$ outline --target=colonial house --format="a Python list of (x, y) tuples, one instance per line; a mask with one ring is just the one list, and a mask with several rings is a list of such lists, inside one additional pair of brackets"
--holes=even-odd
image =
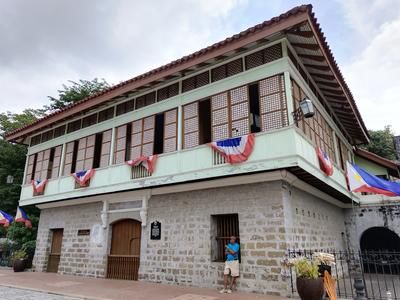
[[(116, 85), (102, 92), (53, 113), (29, 125), (8, 133), (6, 140), (29, 145), (20, 206), (37, 206), (41, 211), (34, 265), (35, 271), (112, 278), (120, 278), (206, 287), (220, 287), (223, 271), (224, 247), (230, 235), (236, 235), (241, 243), (239, 289), (264, 293), (287, 294), (287, 283), (281, 274), (280, 261), (288, 248), (346, 248), (345, 208), (358, 203), (360, 199), (348, 191), (345, 174), (347, 161), (354, 161), (354, 146), (368, 142), (368, 134), (355, 102), (334, 58), (310, 5), (294, 7), (287, 12), (182, 58)], [(245, 157), (240, 163), (232, 163), (227, 155), (210, 147), (210, 143), (227, 140), (246, 142)], [(316, 114), (305, 119), (299, 106), (305, 99), (311, 100)], [(331, 169), (327, 172), (326, 162), (331, 162)]]

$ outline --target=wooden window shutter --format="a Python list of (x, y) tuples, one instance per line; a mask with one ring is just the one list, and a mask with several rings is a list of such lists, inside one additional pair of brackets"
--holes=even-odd
[(74, 141), (66, 144), (66, 150), (64, 166), (63, 174), (64, 176), (69, 175), (72, 173), (73, 155), (74, 150), (74, 146), (75, 142)]
[(178, 112), (177, 114), (177, 109), (172, 109), (172, 110), (164, 112), (164, 134), (163, 153), (166, 153), (176, 151), (177, 147), (177, 118)]
[(37, 153), (36, 164), (36, 166), (34, 176), (34, 180), (42, 180), (47, 178), (41, 178), (42, 174), (42, 170), (44, 154), (44, 151), (41, 151)]
[(59, 172), (61, 161), (62, 150), (62, 146), (58, 146), (54, 148), (54, 155), (50, 178), (57, 178), (59, 174)]
[(115, 154), (114, 159), (114, 163), (117, 164), (123, 163), (125, 160), (126, 154), (126, 150), (127, 130), (127, 125), (123, 125), (118, 127), (117, 126), (116, 133)]
[(143, 119), (141, 119), (133, 122), (132, 123), (131, 140), (130, 159), (134, 159), (139, 158), (142, 154), (143, 133)]
[(49, 174), (49, 167), (50, 159), (51, 149), (46, 149), (48, 150), (43, 151), (43, 155), (42, 168), (40, 176), (40, 179), (47, 179)]
[(183, 106), (183, 148), (185, 149), (197, 146), (199, 145), (199, 102), (195, 102), (190, 104)]
[(211, 97), (211, 112), (212, 120), (211, 124), (212, 130), (212, 140), (215, 141), (228, 138), (230, 137), (230, 128), (229, 105), (228, 92), (224, 92), (222, 93)]
[(92, 136), (85, 137), (80, 139), (78, 145), (78, 149), (76, 165), (76, 171), (88, 170), (93, 168), (94, 151), (95, 141), (95, 135), (90, 135)]
[(230, 127), (231, 137), (243, 136), (250, 132), (249, 107), (249, 102), (248, 87), (244, 86), (229, 91), (230, 99), (230, 105), (231, 129)]
[(211, 114), (212, 122), (211, 120), (212, 132), (212, 140), (215, 141), (232, 137), (242, 136), (248, 134), (250, 131), (249, 106), (249, 101), (248, 86), (243, 86), (211, 97)]
[(143, 141), (142, 148), (142, 155), (147, 156), (149, 156), (153, 154), (154, 143), (154, 139), (155, 119), (155, 115), (153, 115), (143, 119), (143, 138), (142, 143)]
[(35, 154), (31, 155), (30, 154), (27, 160), (27, 168), (25, 180), (25, 184), (30, 184), (32, 179), (33, 170), (35, 161)]
[(109, 165), (110, 154), (111, 148), (111, 144), (112, 130), (108, 130), (104, 132), (103, 131), (102, 136), (101, 154), (100, 163), (100, 167), (105, 167)]
[(267, 131), (284, 127), (288, 125), (288, 118), (287, 107), (283, 74), (279, 74), (265, 79), (259, 82), (260, 107), (262, 131)]

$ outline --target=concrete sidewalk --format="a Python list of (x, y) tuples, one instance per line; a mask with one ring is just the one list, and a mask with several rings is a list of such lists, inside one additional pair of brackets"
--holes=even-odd
[(98, 279), (73, 276), (66, 276), (49, 273), (37, 273), (31, 272), (15, 273), (11, 270), (5, 269), (0, 269), (0, 286), (14, 287), (39, 291), (60, 295), (64, 295), (77, 298), (107, 300), (113, 299), (136, 300), (224, 300), (228, 299), (233, 300), (282, 300), (288, 298), (255, 294), (236, 292), (229, 294), (220, 294), (215, 290), (203, 288), (186, 287), (143, 282), (118, 280)]

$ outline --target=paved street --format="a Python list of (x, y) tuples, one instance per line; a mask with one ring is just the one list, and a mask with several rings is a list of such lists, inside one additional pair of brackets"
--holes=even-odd
[(283, 300), (287, 298), (256, 294), (235, 292), (231, 294), (219, 294), (217, 290), (213, 289), (188, 287), (134, 281), (114, 280), (89, 278), (74, 276), (64, 276), (51, 273), (39, 273), (29, 272), (15, 273), (11, 270), (7, 269), (0, 269), (0, 300), (6, 299), (9, 300), (29, 300), (34, 299), (53, 300), (91, 299), (104, 300), (200, 300)]
[(23, 289), (15, 288), (0, 286), (0, 300), (11, 300), (9, 299), (18, 300), (79, 300), (78, 298), (74, 298), (62, 296), (46, 293)]

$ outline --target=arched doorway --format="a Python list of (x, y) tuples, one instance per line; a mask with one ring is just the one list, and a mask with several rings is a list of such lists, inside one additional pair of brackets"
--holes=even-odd
[(139, 267), (140, 257), (141, 227), (141, 223), (138, 221), (130, 219), (123, 219), (112, 224), (112, 231), (110, 253), (108, 256), (107, 269), (107, 278), (133, 280), (137, 280)]
[(371, 227), (362, 234), (360, 241), (360, 247), (362, 254), (364, 270), (366, 273), (372, 273), (399, 274), (400, 270), (400, 237), (393, 231), (385, 227)]

